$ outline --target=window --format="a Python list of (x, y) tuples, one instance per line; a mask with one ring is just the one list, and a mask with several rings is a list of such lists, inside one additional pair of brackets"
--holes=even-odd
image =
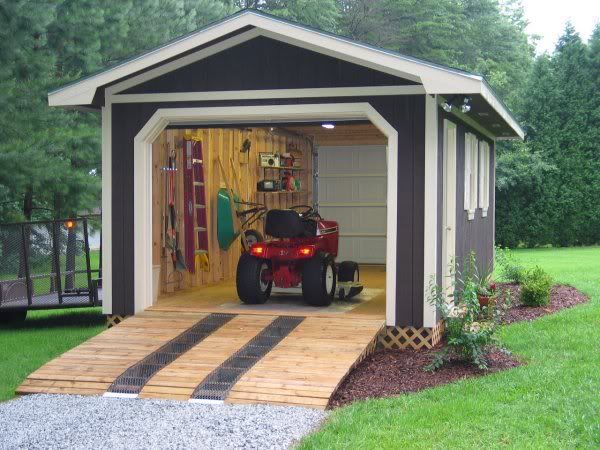
[(475, 135), (471, 133), (465, 133), (465, 154), (464, 189), (464, 208), (468, 213), (468, 219), (473, 220), (477, 206), (478, 158), (479, 153), (478, 148), (478, 141)]
[(482, 210), (482, 217), (486, 217), (488, 212), (489, 204), (490, 178), (490, 147), (488, 143), (482, 140), (479, 145), (479, 159), (480, 163), (479, 170), (479, 206)]

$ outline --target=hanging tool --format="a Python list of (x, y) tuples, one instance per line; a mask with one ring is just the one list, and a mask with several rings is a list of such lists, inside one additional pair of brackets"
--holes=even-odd
[(172, 150), (169, 154), (168, 165), (169, 163), (168, 178), (168, 184), (167, 188), (168, 192), (168, 199), (170, 222), (170, 237), (172, 245), (171, 250), (171, 256), (174, 267), (177, 271), (182, 271), (186, 270), (186, 266), (183, 255), (179, 247), (179, 234), (177, 221), (176, 202), (176, 197), (175, 190), (176, 182), (175, 178), (177, 170), (176, 161), (176, 153)]
[[(266, 207), (258, 203), (243, 201), (238, 194), (233, 191), (221, 159), (218, 156), (217, 160), (221, 175), (222, 180), (225, 184), (225, 188), (220, 188), (217, 194), (217, 235), (219, 246), (222, 250), (228, 250), (231, 245), (237, 237), (241, 235), (242, 247), (245, 252), (249, 249), (248, 234), (254, 236), (254, 241), (258, 240), (261, 241), (263, 237), (257, 231), (248, 228), (262, 218), (266, 212)], [(237, 190), (241, 194), (236, 172), (232, 161), (230, 160), (235, 185)]]

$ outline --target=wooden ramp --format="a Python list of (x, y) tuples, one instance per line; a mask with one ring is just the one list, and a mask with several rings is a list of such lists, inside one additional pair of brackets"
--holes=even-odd
[[(381, 319), (339, 317), (306, 317), (293, 329), (248, 368), (240, 370), (229, 386), (224, 401), (228, 403), (268, 403), (325, 408), (337, 387), (354, 366), (374, 349), (377, 335), (385, 324)], [(116, 379), (137, 364), (150, 359), (173, 340), (179, 338), (200, 321), (208, 319), (209, 313), (154, 312), (150, 311), (126, 320), (119, 325), (104, 332), (48, 363), (30, 375), (17, 390), (18, 394), (41, 393), (58, 393), (92, 395), (104, 395)], [(138, 397), (189, 400), (196, 389), (209, 375), (214, 374), (248, 346), (254, 345), (256, 340), (278, 316), (237, 314), (194, 346), (178, 355), (175, 360), (163, 366), (155, 366), (155, 371), (145, 379), (139, 391)]]

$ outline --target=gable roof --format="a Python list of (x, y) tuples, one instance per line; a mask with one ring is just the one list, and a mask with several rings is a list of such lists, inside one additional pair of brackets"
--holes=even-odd
[[(254, 10), (243, 10), (217, 22), (165, 44), (157, 48), (119, 63), (113, 66), (52, 91), (48, 94), (50, 106), (91, 106), (98, 89), (111, 84), (110, 93), (118, 93), (135, 84), (137, 79), (148, 79), (143, 73), (156, 72), (156, 77), (173, 67), (178, 67), (176, 61), (177, 57), (186, 58), (191, 62), (195, 60), (192, 52), (199, 47), (206, 46), (201, 55), (213, 54), (258, 36), (264, 36), (403, 78), (421, 84), (426, 94), (455, 95), (480, 95), (518, 137), (524, 138), (523, 131), (508, 109), (497, 96), (482, 76), (411, 57), (309, 27)], [(128, 77), (127, 82), (117, 83)], [(227, 35), (233, 36), (223, 41)], [(212, 42), (221, 39), (217, 44)]]

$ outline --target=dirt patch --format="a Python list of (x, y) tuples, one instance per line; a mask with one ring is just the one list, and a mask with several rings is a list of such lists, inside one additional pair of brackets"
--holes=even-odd
[(417, 391), (466, 378), (484, 375), (520, 365), (519, 359), (501, 350), (493, 350), (488, 356), (489, 370), (483, 371), (473, 366), (463, 362), (455, 361), (448, 362), (440, 369), (434, 372), (426, 372), (423, 368), (432, 361), (433, 353), (440, 347), (430, 350), (385, 350), (377, 351), (358, 365), (344, 381), (330, 400), (328, 408), (336, 408), (362, 399), (386, 397)]
[[(487, 355), (489, 369), (484, 371), (462, 361), (451, 361), (435, 372), (427, 372), (423, 369), (431, 362), (433, 355), (442, 346), (429, 350), (379, 350), (359, 364), (343, 382), (332, 397), (328, 407), (333, 408), (344, 406), (358, 400), (387, 397), (421, 390), (471, 377), (481, 376), (518, 366), (522, 363), (513, 355), (500, 349), (495, 349)], [(550, 304), (543, 307), (531, 307), (523, 306), (520, 301), (520, 285), (501, 283), (498, 287), (511, 293), (511, 305), (506, 312), (502, 322), (507, 324), (525, 320), (529, 320), (589, 301), (588, 297), (571, 286), (563, 285), (554, 285), (551, 290)]]
[(542, 307), (531, 307), (522, 305), (520, 299), (521, 286), (514, 284), (507, 284), (503, 283), (498, 285), (499, 289), (509, 291), (511, 295), (511, 304), (504, 317), (502, 322), (508, 324), (520, 321), (529, 321), (542, 316), (548, 314), (586, 302), (590, 299), (587, 296), (571, 286), (565, 285), (556, 285), (552, 287), (549, 304)]

